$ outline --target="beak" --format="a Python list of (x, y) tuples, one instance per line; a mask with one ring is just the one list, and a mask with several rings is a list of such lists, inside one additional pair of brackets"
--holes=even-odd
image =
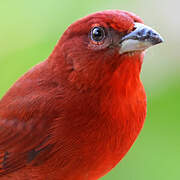
[(128, 34), (123, 37), (120, 42), (120, 49), (119, 53), (122, 54), (128, 52), (138, 51), (142, 51), (152, 46), (163, 42), (163, 38), (161, 37), (159, 33), (156, 32), (156, 31), (149, 27), (143, 24), (139, 23), (134, 23), (134, 28), (135, 30)]

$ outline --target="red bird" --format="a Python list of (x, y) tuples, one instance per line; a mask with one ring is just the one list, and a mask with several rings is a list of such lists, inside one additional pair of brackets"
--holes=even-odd
[(47, 60), (35, 66), (17, 81), (0, 101), (0, 180), (96, 180), (108, 173), (124, 156), (133, 144), (143, 126), (146, 114), (146, 97), (144, 89), (140, 79), (140, 73), (143, 60), (144, 50), (149, 47), (163, 41), (160, 35), (149, 27), (144, 25), (141, 19), (132, 13), (116, 10), (109, 10), (95, 13), (79, 20), (72, 24), (65, 32), (56, 46), (54, 50)]

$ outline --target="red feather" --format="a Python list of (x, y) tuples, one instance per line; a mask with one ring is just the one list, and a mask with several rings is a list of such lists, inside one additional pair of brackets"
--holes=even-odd
[(0, 175), (2, 180), (24, 180), (28, 179), (45, 180), (95, 180), (100, 178), (112, 169), (123, 157), (131, 147), (138, 135), (143, 125), (146, 113), (146, 98), (143, 86), (139, 78), (143, 57), (143, 52), (137, 52), (133, 55), (128, 53), (120, 55), (117, 47), (107, 48), (108, 40), (101, 45), (92, 43), (89, 39), (89, 32), (93, 26), (98, 25), (111, 30), (113, 41), (122, 36), (132, 31), (134, 26), (134, 22), (142, 22), (138, 17), (130, 13), (122, 11), (103, 11), (88, 16), (73, 23), (65, 32), (58, 43), (53, 52), (48, 59), (33, 68), (18, 80), (0, 101)]

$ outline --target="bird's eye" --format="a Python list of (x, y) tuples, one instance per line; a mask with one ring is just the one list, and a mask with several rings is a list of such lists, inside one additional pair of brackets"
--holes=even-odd
[(93, 41), (98, 42), (102, 41), (105, 37), (105, 33), (104, 28), (100, 27), (94, 27), (91, 31), (91, 38)]

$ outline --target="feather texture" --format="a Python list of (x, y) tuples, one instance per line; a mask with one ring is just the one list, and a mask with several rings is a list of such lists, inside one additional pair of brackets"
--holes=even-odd
[[(75, 22), (67, 29), (48, 59), (33, 68), (18, 80), (0, 101), (0, 175), (1, 179), (24, 180), (28, 179), (45, 180), (97, 180), (108, 172), (120, 161), (130, 148), (137, 137), (143, 125), (146, 113), (146, 99), (145, 92), (139, 77), (143, 58), (143, 52), (138, 52), (133, 55), (127, 54), (119, 55), (119, 50), (114, 44), (118, 38), (133, 30), (133, 24), (135, 21), (142, 22), (138, 17), (130, 13), (122, 11), (103, 11), (88, 16)], [(108, 30), (109, 35), (105, 44), (101, 45), (92, 44), (89, 40), (89, 32), (94, 24), (99, 24)]]

